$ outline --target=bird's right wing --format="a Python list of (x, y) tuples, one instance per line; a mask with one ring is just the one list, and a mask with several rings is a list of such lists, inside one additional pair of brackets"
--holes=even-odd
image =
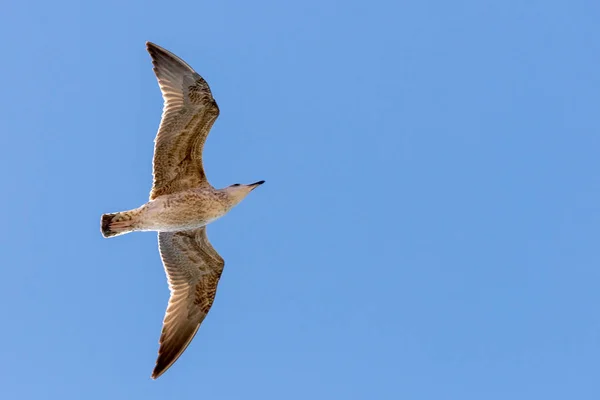
[(168, 307), (164, 318), (157, 361), (152, 376), (154, 380), (162, 374), (175, 362), (188, 346), (211, 307), (215, 298), (217, 287), (224, 265), (224, 260), (216, 251), (209, 242), (206, 233), (206, 226), (195, 230), (175, 232), (160, 232), (158, 236), (160, 253), (163, 261), (171, 293)]
[(206, 181), (202, 160), (203, 147), (210, 130), (219, 114), (219, 109), (207, 82), (186, 63), (174, 54), (148, 41), (147, 49), (152, 58), (153, 68), (160, 87), (164, 102), (162, 118), (156, 138), (153, 165), (153, 187), (150, 195), (150, 199), (203, 185)]

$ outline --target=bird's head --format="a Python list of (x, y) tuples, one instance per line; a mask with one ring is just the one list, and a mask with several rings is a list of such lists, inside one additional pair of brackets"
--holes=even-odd
[(253, 190), (264, 183), (266, 181), (262, 180), (257, 182), (249, 184), (234, 184), (227, 187), (221, 190), (228, 196), (228, 198), (233, 202), (233, 206), (239, 203)]

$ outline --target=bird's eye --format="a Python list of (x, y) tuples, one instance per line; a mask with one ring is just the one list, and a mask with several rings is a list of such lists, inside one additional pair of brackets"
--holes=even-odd
[(238, 183), (236, 184), (231, 185), (234, 187), (240, 186), (240, 184)]

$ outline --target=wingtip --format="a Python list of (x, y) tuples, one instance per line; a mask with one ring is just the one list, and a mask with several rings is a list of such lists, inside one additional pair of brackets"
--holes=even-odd
[(171, 362), (170, 363), (165, 365), (164, 362), (160, 362), (160, 355), (159, 353), (159, 357), (157, 360), (151, 375), (151, 379), (155, 380), (162, 376), (172, 365), (176, 360), (176, 359)]
[(166, 370), (158, 371), (156, 366), (151, 375), (151, 379), (154, 380), (158, 379), (165, 371)]
[(151, 55), (156, 54), (164, 53), (169, 55), (173, 54), (172, 53), (160, 46), (150, 41), (146, 41), (146, 49)]
[(160, 46), (159, 46), (154, 43), (150, 41), (146, 41), (145, 44), (145, 46), (148, 52), (150, 52), (153, 50), (160, 49)]

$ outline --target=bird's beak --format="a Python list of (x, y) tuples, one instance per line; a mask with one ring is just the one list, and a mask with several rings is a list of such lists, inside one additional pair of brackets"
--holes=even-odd
[(250, 189), (253, 190), (257, 187), (261, 185), (266, 182), (263, 180), (247, 185), (252, 188)]

